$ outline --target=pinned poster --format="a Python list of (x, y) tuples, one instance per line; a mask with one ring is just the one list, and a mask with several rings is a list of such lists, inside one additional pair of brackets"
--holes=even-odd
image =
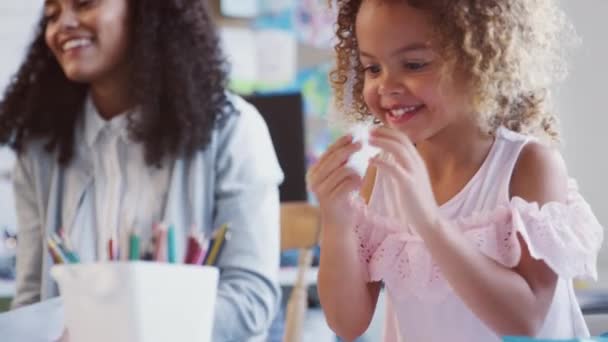
[(256, 90), (261, 91), (278, 91), (283, 90), (293, 84), (297, 74), (297, 40), (295, 35), (290, 31), (279, 29), (262, 29), (257, 31), (256, 35), (257, 47), (257, 83)]
[(267, 92), (284, 91), (292, 85), (296, 77), (297, 71), (297, 40), (292, 31), (271, 28), (255, 30), (247, 28), (225, 27), (220, 30), (222, 48), (230, 65), (229, 76), (229, 89), (244, 95), (253, 93), (254, 91)]
[(257, 80), (258, 68), (257, 58), (258, 50), (256, 46), (256, 35), (254, 31), (248, 28), (224, 27), (220, 29), (220, 36), (222, 49), (230, 65), (229, 78), (229, 88), (238, 93), (243, 94), (251, 94), (255, 89)]
[(331, 106), (332, 98), (332, 92), (328, 77), (329, 72), (332, 66), (330, 63), (323, 63), (300, 71), (298, 75), (298, 84), (303, 97), (304, 110), (306, 122), (307, 159), (308, 165), (314, 163), (323, 152), (326, 151), (330, 144), (345, 132), (340, 131), (332, 122), (333, 118), (331, 116), (332, 110)]
[(271, 14), (282, 13), (288, 11), (293, 11), (296, 4), (296, 0), (259, 0), (259, 6), (260, 14), (265, 15)]
[(257, 90), (261, 92), (273, 92), (290, 90), (296, 80), (297, 72), (297, 36), (294, 30), (293, 17), (293, 8), (286, 1), (283, 5), (287, 6), (283, 10), (262, 15), (255, 20), (254, 25), (256, 32), (258, 62), (258, 79)]
[(323, 49), (332, 47), (334, 40), (334, 26), (337, 16), (337, 6), (335, 3), (330, 7), (327, 0), (299, 0), (295, 9), (294, 20), (295, 30), (298, 34), (298, 38), (302, 43)]
[(224, 16), (228, 17), (241, 18), (253, 18), (260, 14), (259, 1), (257, 0), (220, 0), (220, 13)]

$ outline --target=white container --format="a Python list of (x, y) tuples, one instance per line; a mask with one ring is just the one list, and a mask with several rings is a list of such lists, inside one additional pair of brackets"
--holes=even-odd
[(163, 342), (172, 341), (211, 342), (216, 297), (219, 272), (215, 267), (170, 264), (146, 262), (128, 262), (123, 263), (105, 263), (58, 265), (51, 269), (52, 276), (58, 282), (61, 295), (64, 302), (66, 324), (71, 342)]

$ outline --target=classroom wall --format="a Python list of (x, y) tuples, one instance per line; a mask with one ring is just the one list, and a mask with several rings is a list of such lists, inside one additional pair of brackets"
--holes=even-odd
[[(21, 0), (17, 1), (0, 1), (0, 41), (3, 45), (0, 49), (0, 99), (2, 98), (5, 88), (8, 83), (9, 79), (14, 73), (19, 65), (22, 61), (24, 52), (27, 45), (31, 39), (35, 20), (36, 20), (42, 2), (39, 0)], [(12, 167), (14, 157), (11, 151), (6, 148), (0, 148), (0, 233), (5, 225), (14, 230), (16, 223), (16, 219), (14, 211), (14, 203), (12, 193), (12, 187), (10, 183), (4, 176)], [(3, 254), (0, 247), (0, 255)]]
[[(606, 84), (608, 77), (608, 22), (605, 17), (608, 12), (608, 0), (560, 0), (567, 14), (573, 22), (582, 41), (582, 45), (577, 49), (572, 57), (570, 76), (558, 92), (556, 98), (562, 124), (564, 141), (563, 152), (571, 175), (577, 178), (582, 192), (591, 205), (603, 226), (608, 226), (608, 148), (608, 107), (606, 103), (608, 88)], [(603, 287), (608, 287), (608, 248), (604, 247), (601, 254), (600, 269), (600, 282)]]

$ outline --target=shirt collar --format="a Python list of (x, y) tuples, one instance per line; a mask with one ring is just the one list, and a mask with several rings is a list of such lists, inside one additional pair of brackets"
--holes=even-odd
[(85, 135), (86, 143), (91, 147), (95, 144), (104, 129), (109, 133), (124, 136), (122, 137), (127, 137), (127, 123), (128, 125), (127, 115), (129, 111), (122, 113), (109, 120), (105, 120), (100, 114), (94, 104), (90, 95), (88, 95), (85, 104)]

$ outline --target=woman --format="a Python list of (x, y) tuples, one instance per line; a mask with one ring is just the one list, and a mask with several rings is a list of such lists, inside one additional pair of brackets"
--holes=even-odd
[(58, 290), (48, 274), (51, 263), (45, 242), (47, 236), (62, 228), (84, 261), (108, 260), (106, 244), (110, 236), (135, 227), (139, 229), (144, 240), (150, 238), (153, 224), (162, 221), (176, 226), (178, 259), (184, 255), (185, 241), (191, 226), (195, 225), (208, 236), (215, 227), (229, 221), (232, 233), (218, 261), (221, 272), (216, 311), (213, 341), (248, 341), (263, 335), (275, 314), (278, 304), (279, 208), (278, 187), (283, 177), (264, 121), (251, 105), (225, 91), (226, 71), (215, 30), (202, 1), (94, 0), (45, 0), (44, 16), (23, 64), (10, 84), (0, 105), (0, 144), (10, 144), (18, 154), (14, 177), (18, 221), (17, 290), (12, 306), (17, 307), (56, 296)]

